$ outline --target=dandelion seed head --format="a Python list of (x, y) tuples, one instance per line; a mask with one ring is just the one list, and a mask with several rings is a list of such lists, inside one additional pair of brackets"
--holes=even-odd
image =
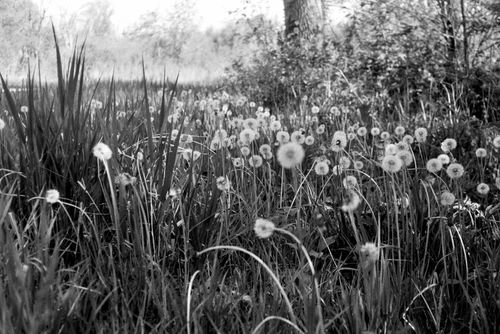
[(486, 149), (482, 148), (477, 148), (479, 149), (476, 149), (475, 153), (476, 157), (481, 158), (485, 158), (487, 156), (487, 152)]
[(276, 137), (277, 141), (282, 144), (287, 143), (290, 141), (290, 134), (286, 131), (279, 131), (278, 133), (277, 131)]
[(262, 166), (263, 162), (263, 158), (259, 155), (253, 155), (249, 160), (249, 164), (251, 167), (258, 168)]
[(421, 128), (417, 128), (414, 133), (415, 137), (415, 140), (419, 143), (424, 143), (426, 140), (428, 133), (426, 128), (420, 127)]
[(385, 141), (389, 140), (391, 136), (390, 136), (389, 132), (385, 131), (380, 134), (380, 138)]
[(364, 166), (364, 163), (362, 161), (358, 160), (354, 161), (353, 165), (354, 169), (358, 170), (362, 170)]
[(272, 221), (265, 219), (261, 218), (257, 218), (255, 222), (254, 227), (254, 231), (257, 236), (258, 237), (262, 239), (268, 238), (272, 235), (275, 230), (275, 225)]
[(240, 151), (242, 155), (246, 157), (247, 156), (249, 156), (251, 152), (249, 147), (245, 146), (244, 146), (240, 148)]
[(330, 168), (329, 167), (328, 163), (325, 161), (320, 161), (315, 164), (315, 173), (320, 176), (323, 176), (328, 174)]
[(281, 129), (281, 125), (280, 121), (276, 120), (272, 121), (271, 122), (269, 128), (273, 131), (279, 131)]
[(343, 186), (347, 189), (353, 189), (357, 187), (358, 185), (358, 183), (356, 177), (352, 175), (347, 175), (343, 180)]
[(380, 251), (376, 244), (371, 242), (366, 243), (360, 247), (360, 258), (362, 265), (366, 267), (369, 266), (373, 265), (376, 261), (378, 261), (380, 255)]
[(441, 144), (441, 150), (446, 153), (448, 153), (453, 150), (457, 147), (457, 143), (455, 139), (451, 138), (446, 138)]
[(223, 191), (227, 191), (231, 189), (231, 183), (227, 176), (221, 176), (216, 179), (216, 185), (219, 190)]
[(373, 137), (374, 135), (374, 137), (379, 135), (381, 131), (380, 130), (379, 128), (375, 127), (373, 128), (372, 128), (370, 132)]
[(305, 140), (305, 137), (300, 130), (298, 131), (294, 131), (291, 135), (290, 137), (292, 142), (294, 142), (300, 144), (304, 144)]
[(357, 129), (357, 135), (360, 137), (364, 137), (365, 135), (366, 137), (367, 131), (366, 127), (361, 127)]
[(438, 155), (437, 159), (440, 161), (443, 166), (449, 164), (450, 162), (450, 157), (446, 154), (443, 153), (443, 154)]
[(100, 142), (94, 146), (93, 151), (93, 155), (98, 159), (102, 161), (106, 161), (112, 158), (112, 152), (108, 145), (105, 144), (101, 142)]
[(347, 136), (345, 132), (343, 131), (336, 131), (333, 136), (332, 141), (332, 150), (335, 152), (339, 152), (347, 146)]
[(400, 150), (396, 155), (403, 163), (403, 165), (407, 167), (411, 165), (413, 162), (413, 157), (412, 153), (406, 150)]
[(405, 132), (405, 128), (402, 126), (397, 126), (394, 131), (397, 136), (403, 136)]
[(315, 140), (313, 136), (310, 135), (306, 137), (305, 139), (305, 143), (308, 147), (309, 146), (313, 145)]
[(489, 193), (490, 189), (489, 185), (485, 183), (479, 183), (476, 188), (477, 192), (482, 195), (487, 195)]
[(426, 164), (426, 169), (431, 173), (435, 173), (439, 172), (442, 168), (443, 167), (442, 163), (439, 159), (433, 158), (429, 160), (428, 160)]
[(384, 156), (381, 162), (383, 170), (390, 173), (395, 173), (401, 170), (403, 164), (402, 160), (398, 157), (393, 155), (387, 155), (385, 156)]
[(352, 191), (348, 191), (347, 197), (347, 201), (341, 206), (341, 210), (345, 212), (351, 212), (357, 209), (361, 203), (361, 200), (359, 196), (356, 192)]
[(500, 148), (500, 135), (498, 136), (497, 136), (494, 138), (492, 143), (495, 148)]
[(292, 168), (301, 164), (305, 156), (305, 152), (303, 148), (299, 143), (290, 142), (280, 146), (277, 153), (277, 158), (279, 162), (283, 168)]
[(440, 201), (441, 205), (446, 206), (450, 206), (455, 202), (455, 198), (456, 199), (454, 194), (448, 191), (445, 191), (441, 193), (440, 197)]
[(349, 168), (351, 164), (351, 160), (347, 157), (345, 156), (343, 156), (339, 158), (339, 166), (343, 169), (347, 169)]
[(448, 176), (452, 179), (457, 179), (464, 175), (464, 168), (461, 164), (457, 163), (451, 163), (447, 168), (446, 172)]
[(273, 155), (272, 151), (271, 146), (267, 144), (264, 144), (260, 146), (259, 151), (261, 155), (262, 155), (264, 159), (268, 160), (272, 159)]

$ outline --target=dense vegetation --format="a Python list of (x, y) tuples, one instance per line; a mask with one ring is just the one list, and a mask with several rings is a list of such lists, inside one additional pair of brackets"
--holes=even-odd
[[(39, 71), (29, 68), (23, 85), (13, 87), (1, 76), (0, 127), (0, 333), (177, 333), (499, 333), (500, 300), (500, 136), (495, 61), (490, 57), (496, 49), (496, 9), (476, 0), (465, 5), (477, 4), (478, 24), (467, 15), (467, 44), (459, 32), (463, 22), (454, 15), (455, 34), (443, 36), (438, 18), (447, 1), (437, 1), (424, 12), (404, 1), (367, 1), (351, 17), (338, 38), (325, 34), (280, 36), (255, 52), (251, 62), (236, 62), (224, 80), (208, 84), (180, 84), (174, 80), (151, 80), (148, 66), (142, 64), (142, 80), (88, 80), (86, 47), (77, 46), (69, 58), (62, 57), (55, 31), (55, 84), (45, 84)], [(472, 48), (485, 31), (489, 27), (487, 40)], [(454, 50), (449, 49), (452, 35)]]

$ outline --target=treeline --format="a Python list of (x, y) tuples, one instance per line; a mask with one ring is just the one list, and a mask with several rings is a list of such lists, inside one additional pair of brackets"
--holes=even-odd
[[(120, 79), (132, 79), (142, 76), (141, 65), (143, 59), (149, 72), (149, 77), (161, 78), (165, 69), (169, 77), (173, 77), (180, 71), (180, 81), (210, 81), (216, 79), (234, 62), (246, 62), (261, 45), (274, 41), (280, 25), (260, 15), (244, 18), (236, 14), (234, 20), (221, 29), (210, 29), (201, 31), (196, 24), (196, 12), (193, 0), (185, 1), (178, 0), (173, 7), (164, 12), (152, 11), (143, 15), (136, 23), (128, 27), (123, 32), (118, 32), (111, 22), (112, 8), (108, 1), (91, 1), (74, 14), (65, 14), (53, 21), (59, 44), (64, 55), (69, 55), (75, 48), (85, 43), (87, 74), (95, 78), (107, 77), (113, 74)], [(40, 65), (42, 77), (50, 81), (54, 79), (55, 57), (54, 40), (51, 26), (53, 18), (49, 18), (44, 9), (37, 6), (30, 0), (1, 0), (0, 8), (0, 72), (16, 82), (24, 78), (29, 63), (32, 67)]]

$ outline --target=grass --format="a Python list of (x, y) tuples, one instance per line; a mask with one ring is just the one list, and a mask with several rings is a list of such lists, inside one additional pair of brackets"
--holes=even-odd
[[(464, 110), (418, 118), (402, 110), (399, 122), (381, 117), (369, 119), (373, 128), (364, 129), (360, 115), (325, 96), (313, 106), (304, 99), (275, 116), (239, 96), (204, 87), (181, 87), (176, 81), (149, 82), (143, 65), (143, 79), (134, 83), (86, 81), (84, 49), (75, 50), (65, 69), (58, 51), (58, 86), (45, 85), (29, 71), (24, 89), (10, 92), (8, 83), (1, 77), (4, 96), (1, 102), (5, 126), (0, 132), (0, 333), (130, 333), (140, 332), (163, 333), (498, 333), (500, 245), (498, 190), (499, 131), (494, 127), (477, 135)], [(446, 169), (428, 171), (426, 161), (442, 154), (465, 167), (465, 175), (452, 179)], [(292, 136), (292, 152), (283, 155), (281, 137), (283, 129)], [(459, 145), (444, 153), (440, 144), (447, 138), (454, 138)], [(259, 236), (258, 217), (268, 222), (268, 234)], [(95, 154), (95, 148), (101, 142), (112, 156)], [(476, 158), (472, 139), (488, 153)], [(420, 140), (414, 129), (424, 127), (429, 134)], [(475, 189), (479, 183), (489, 184), (489, 193)], [(243, 128), (251, 128), (250, 139), (239, 136)], [(456, 197), (450, 203), (441, 199), (448, 191)], [(271, 156), (259, 149), (269, 143)], [(303, 160), (296, 150), (304, 149)], [(316, 168), (323, 161), (324, 172)]]

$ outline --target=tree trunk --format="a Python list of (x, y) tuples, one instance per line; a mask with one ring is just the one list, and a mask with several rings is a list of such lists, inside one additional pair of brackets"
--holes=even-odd
[(291, 38), (300, 37), (307, 38), (317, 32), (322, 32), (325, 20), (325, 10), (324, 6), (325, 2), (324, 0), (283, 0), (284, 5), (285, 23), (285, 30), (286, 36)]

